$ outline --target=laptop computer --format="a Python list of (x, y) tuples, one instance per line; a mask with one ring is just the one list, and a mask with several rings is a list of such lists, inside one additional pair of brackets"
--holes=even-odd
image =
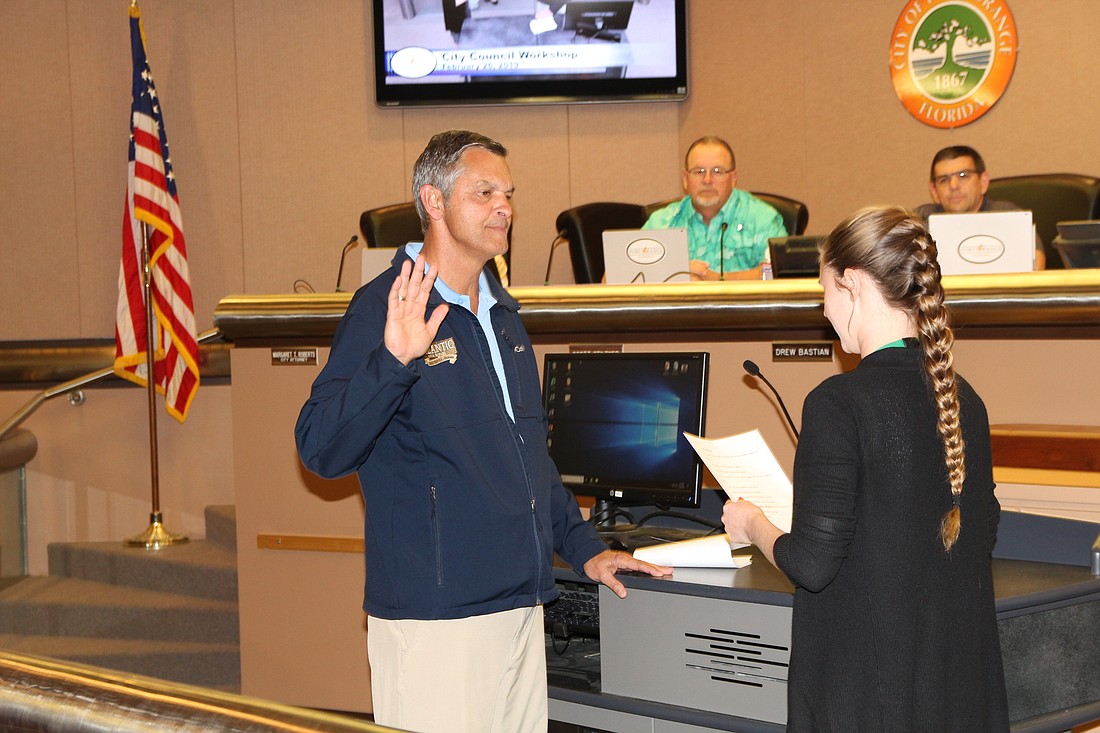
[(606, 283), (611, 284), (690, 282), (690, 259), (686, 228), (645, 230), (637, 229), (611, 229), (603, 231), (603, 243)]
[(930, 214), (928, 221), (929, 231), (937, 245), (940, 268), (943, 275), (1013, 273), (1033, 271), (1036, 241), (1031, 211), (1007, 211), (952, 214)]
[(819, 278), (818, 245), (823, 236), (796, 236), (768, 238), (770, 260), (774, 278)]

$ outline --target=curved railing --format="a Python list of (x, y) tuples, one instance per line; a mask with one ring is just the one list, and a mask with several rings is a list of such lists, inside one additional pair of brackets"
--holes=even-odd
[(87, 666), (0, 651), (0, 730), (46, 733), (132, 733), (152, 731), (208, 731), (262, 733), (302, 733), (315, 731), (333, 733), (382, 733), (395, 730), (344, 716), (281, 705), (247, 697), (132, 675), (125, 675)]
[[(0, 440), (4, 439), (7, 435), (33, 414), (40, 406), (50, 399), (63, 395), (68, 394), (99, 381), (114, 376), (114, 370), (112, 365), (82, 375), (48, 388), (42, 391), (27, 402), (14, 414), (0, 425)], [(199, 345), (220, 339), (221, 331), (215, 328), (200, 335), (197, 340)]]

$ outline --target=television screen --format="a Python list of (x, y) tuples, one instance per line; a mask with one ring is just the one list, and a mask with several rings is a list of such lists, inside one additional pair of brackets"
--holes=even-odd
[(575, 0), (568, 2), (536, 0), (373, 0), (375, 86), (377, 104), (382, 107), (604, 101), (677, 100), (687, 96), (686, 0)]
[(543, 395), (548, 421), (548, 447), (565, 483), (575, 494), (609, 500), (616, 504), (664, 507), (699, 507), (703, 465), (682, 433), (703, 434), (708, 373), (708, 353), (688, 353), (600, 353), (548, 354), (544, 360)]

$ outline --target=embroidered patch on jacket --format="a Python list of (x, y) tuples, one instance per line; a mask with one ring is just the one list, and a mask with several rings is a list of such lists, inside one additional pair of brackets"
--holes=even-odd
[(453, 337), (452, 337), (432, 343), (424, 356), (426, 366), (435, 366), (445, 361), (454, 364), (457, 360), (458, 355), (456, 345)]

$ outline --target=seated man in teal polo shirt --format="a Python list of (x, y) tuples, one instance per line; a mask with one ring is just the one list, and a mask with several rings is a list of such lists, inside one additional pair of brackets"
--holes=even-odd
[(642, 227), (646, 229), (686, 228), (688, 232), (692, 278), (702, 280), (761, 279), (763, 263), (767, 256), (769, 238), (788, 236), (782, 217), (774, 208), (744, 191), (735, 188), (737, 179), (734, 154), (729, 144), (720, 138), (709, 136), (695, 140), (688, 149), (682, 174), (682, 184), (687, 196), (654, 212)]

